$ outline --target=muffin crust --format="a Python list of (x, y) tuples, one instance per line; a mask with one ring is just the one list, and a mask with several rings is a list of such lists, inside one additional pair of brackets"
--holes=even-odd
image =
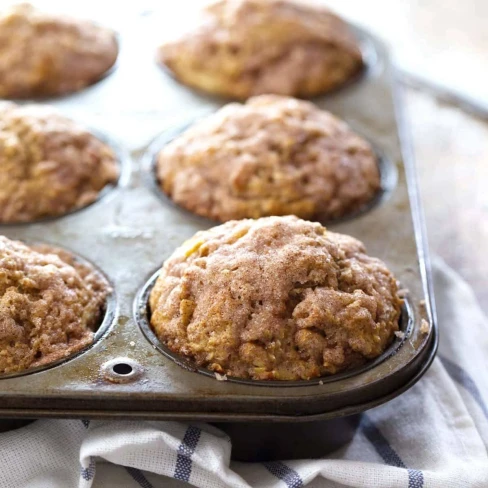
[(71, 254), (48, 246), (29, 247), (19, 242), (0, 236), (0, 374), (11, 373), (51, 363), (82, 349), (93, 341), (93, 331), (101, 321), (110, 287), (104, 278), (92, 268), (75, 260)]
[(216, 94), (239, 99), (245, 99), (253, 95), (269, 93), (307, 97), (330, 91), (342, 85), (357, 75), (363, 67), (362, 55), (355, 39), (348, 27), (341, 19), (323, 7), (292, 0), (220, 0), (205, 9), (199, 26), (190, 30), (179, 39), (165, 43), (159, 49), (157, 58), (160, 64), (168, 68), (178, 80), (192, 87)]
[(115, 63), (118, 53), (118, 48), (114, 32), (96, 25), (89, 21), (40, 12), (29, 4), (23, 3), (0, 11), (0, 44), (2, 48), (2, 55), (0, 59), (0, 98), (21, 98), (55, 96), (77, 91), (99, 80), (108, 69)]
[(20, 106), (7, 102), (0, 102), (0, 223), (27, 222), (48, 217), (59, 216), (92, 203), (107, 184), (113, 184), (118, 179), (118, 167), (115, 155), (109, 147), (76, 123), (55, 113), (48, 107), (29, 105)]
[(293, 214), (303, 218), (326, 221), (358, 211), (374, 198), (380, 187), (380, 177), (376, 157), (369, 143), (351, 131), (347, 125), (329, 113), (321, 110), (308, 102), (272, 95), (263, 95), (249, 99), (246, 104), (230, 104), (198, 123), (164, 147), (158, 155), (157, 176), (162, 190), (179, 205), (199, 215), (223, 222), (234, 219)]
[(206, 231), (201, 231), (175, 251), (165, 263), (150, 296), (151, 324), (160, 340), (173, 351), (187, 357), (198, 365), (228, 376), (265, 380), (291, 380), (308, 379), (336, 373), (361, 364), (380, 355), (391, 342), (398, 327), (401, 304), (396, 281), (383, 262), (367, 255), (362, 243), (352, 237), (330, 232), (319, 224), (288, 216), (229, 222)]

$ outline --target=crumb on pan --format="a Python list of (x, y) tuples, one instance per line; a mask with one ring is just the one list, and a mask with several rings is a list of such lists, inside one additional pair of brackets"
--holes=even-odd
[(395, 336), (401, 339), (402, 341), (405, 337), (405, 333), (402, 331), (395, 331)]
[(118, 48), (115, 33), (108, 29), (98, 26), (92, 22), (61, 15), (44, 13), (27, 4), (22, 4), (0, 9), (0, 44), (2, 48), (2, 55), (0, 59), (0, 98), (29, 98), (61, 95), (79, 90), (99, 80), (115, 63), (118, 52)]
[(70, 254), (65, 251), (47, 246), (36, 246), (31, 248), (19, 242), (0, 236), (0, 373), (11, 373), (51, 363), (76, 352), (93, 342), (94, 331), (101, 322), (105, 308), (105, 302), (111, 287), (99, 273), (89, 266), (79, 262)]
[(423, 334), (428, 334), (430, 331), (430, 325), (428, 321), (424, 319), (421, 320), (420, 332)]
[(401, 298), (405, 298), (410, 292), (411, 291), (407, 288), (401, 288), (400, 290), (399, 288), (398, 294)]
[(345, 84), (360, 73), (363, 67), (362, 55), (358, 44), (347, 24), (325, 7), (292, 0), (219, 0), (203, 11), (200, 25), (189, 30), (177, 39), (165, 43), (159, 48), (157, 57), (160, 64), (170, 70), (179, 81), (192, 87), (215, 94), (240, 99), (245, 99), (254, 95), (269, 93), (307, 97), (330, 91)]
[(199, 122), (164, 147), (157, 156), (157, 177), (162, 190), (177, 204), (198, 215), (220, 221), (276, 215), (296, 215), (302, 218), (324, 221), (344, 216), (360, 210), (372, 200), (380, 189), (380, 176), (376, 156), (370, 144), (351, 130), (344, 122), (308, 102), (272, 95), (265, 95), (249, 99), (246, 104), (229, 104), (214, 114)]
[(157, 336), (169, 349), (190, 359), (194, 364), (228, 376), (265, 380), (294, 380), (315, 378), (355, 367), (380, 355), (391, 342), (398, 327), (402, 300), (398, 297), (396, 280), (381, 261), (367, 255), (361, 242), (349, 236), (329, 232), (321, 225), (289, 216), (230, 222), (198, 233), (174, 252), (164, 265), (150, 296), (151, 324)]
[(116, 182), (119, 172), (116, 157), (112, 149), (89, 132), (74, 122), (54, 112), (51, 108), (38, 105), (19, 105), (0, 101), (0, 223), (27, 222), (49, 217), (59, 216), (94, 202), (105, 187)]

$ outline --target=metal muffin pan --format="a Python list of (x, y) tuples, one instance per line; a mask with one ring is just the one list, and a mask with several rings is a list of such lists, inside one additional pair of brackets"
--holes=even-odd
[[(408, 144), (396, 113), (400, 103), (394, 93), (393, 70), (382, 44), (361, 29), (355, 29), (360, 41), (369, 51), (368, 69), (361, 78), (338, 91), (313, 100), (319, 107), (327, 109), (344, 119), (374, 144), (396, 171), (397, 177), (385, 197), (359, 216), (330, 224), (332, 230), (353, 235), (364, 242), (370, 254), (384, 260), (408, 292), (403, 314), (404, 341), (396, 340), (385, 355), (359, 370), (310, 382), (286, 382), (218, 381), (215, 376), (186, 369), (161, 352), (164, 348), (152, 338), (140, 300), (148, 290), (147, 281), (177, 247), (197, 231), (211, 226), (210, 221), (162, 203), (161, 198), (147, 186), (148, 172), (139, 159), (124, 184), (118, 185), (96, 204), (61, 218), (30, 224), (0, 226), (0, 232), (10, 238), (31, 242), (46, 241), (84, 256), (97, 265), (112, 283), (117, 297), (117, 308), (105, 333), (90, 347), (62, 363), (20, 376), (0, 378), (0, 417), (35, 418), (43, 417), (173, 419), (204, 420), (219, 422), (290, 422), (332, 419), (358, 413), (385, 402), (406, 390), (420, 378), (432, 361), (437, 348), (437, 331), (424, 231), (412, 160), (407, 153), (403, 159), (400, 141)], [(162, 91), (155, 102), (159, 116), (166, 121), (178, 102), (188, 121), (198, 112), (219, 107), (223, 102), (211, 97), (202, 97), (179, 85), (154, 66), (152, 84)], [(95, 84), (87, 95), (71, 96), (72, 106), (64, 98), (58, 106), (77, 115), (81, 106), (110, 117), (109, 109), (97, 98)], [(125, 73), (121, 57), (119, 68), (106, 79), (102, 93), (107, 93), (111, 86), (123, 87)], [(427, 334), (420, 331), (423, 319), (431, 325)], [(140, 113), (133, 116), (134, 126), (145, 117)], [(135, 151), (132, 156), (136, 159), (145, 151)], [(168, 108), (159, 99), (169, 100)], [(153, 134), (161, 133), (162, 126)]]

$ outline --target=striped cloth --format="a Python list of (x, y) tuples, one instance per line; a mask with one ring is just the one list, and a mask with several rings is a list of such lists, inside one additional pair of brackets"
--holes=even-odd
[(174, 422), (41, 420), (21, 429), (0, 435), (0, 455), (3, 463), (0, 472), (0, 488), (173, 488), (192, 485), (204, 488), (244, 487), (271, 488), (295, 488), (308, 487), (423, 488), (488, 487), (488, 333), (488, 324), (467, 285), (439, 260), (433, 265), (441, 336), (440, 353), (429, 371), (418, 384), (395, 400), (364, 414), (354, 440), (348, 445), (323, 459), (272, 462), (255, 464), (230, 462), (231, 445), (227, 437), (217, 429), (204, 424), (187, 425)]

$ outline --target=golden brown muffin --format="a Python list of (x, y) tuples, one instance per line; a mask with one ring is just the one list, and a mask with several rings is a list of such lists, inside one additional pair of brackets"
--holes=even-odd
[(179, 205), (199, 215), (221, 221), (245, 218), (257, 218), (262, 216), (294, 214), (303, 218), (326, 221), (358, 211), (373, 199), (380, 187), (380, 177), (376, 158), (370, 145), (350, 130), (346, 124), (329, 113), (319, 109), (309, 102), (273, 95), (263, 95), (249, 99), (246, 104), (230, 104), (196, 125), (164, 147), (157, 157), (157, 176), (162, 190)]
[(118, 166), (115, 155), (111, 148), (74, 122), (53, 112), (49, 107), (30, 105), (20, 106), (7, 102), (0, 102), (0, 223), (27, 222), (47, 217), (58, 216), (87, 205), (95, 201), (105, 186), (116, 182), (118, 175)]
[(0, 98), (23, 98), (60, 95), (79, 90), (99, 80), (115, 63), (118, 53), (118, 47), (114, 31), (100, 27), (88, 21), (40, 12), (27, 3), (0, 10)]
[(11, 373), (51, 363), (82, 349), (93, 341), (93, 331), (101, 322), (110, 287), (106, 280), (92, 268), (75, 260), (69, 253), (51, 247), (43, 246), (31, 248), (18, 241), (12, 241), (0, 235), (0, 374)]
[(150, 296), (151, 324), (160, 340), (172, 350), (213, 371), (243, 378), (289, 380), (307, 379), (335, 373), (361, 364), (380, 355), (390, 343), (398, 326), (401, 304), (395, 279), (382, 261), (367, 255), (363, 243), (349, 236), (331, 233), (319, 224), (288, 216), (230, 222), (198, 233), (178, 249), (165, 263)]
[(178, 80), (188, 85), (211, 93), (244, 100), (253, 95), (268, 93), (308, 97), (331, 91), (355, 77), (363, 68), (362, 55), (355, 39), (348, 27), (342, 20), (324, 7), (291, 0), (221, 0), (206, 8), (199, 25), (176, 40), (165, 43), (159, 49), (157, 57), (159, 63), (169, 69)]

